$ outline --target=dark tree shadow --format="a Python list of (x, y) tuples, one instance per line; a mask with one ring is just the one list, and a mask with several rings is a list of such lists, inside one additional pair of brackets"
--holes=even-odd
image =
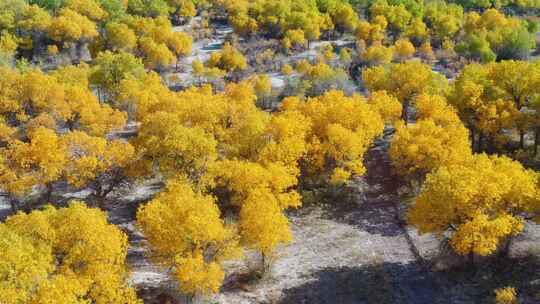
[[(286, 290), (280, 303), (293, 303), (328, 304), (339, 303), (343, 304), (384, 303), (399, 303), (432, 304), (438, 292), (438, 288), (434, 280), (426, 279), (420, 273), (420, 268), (414, 264), (394, 264), (382, 263), (384, 264), (355, 267), (331, 268), (321, 270), (314, 275), (314, 280), (301, 286)], [(406, 301), (407, 297), (413, 298), (414, 301)], [(402, 280), (406, 275), (408, 279)]]
[[(110, 222), (117, 225), (131, 222), (135, 220), (138, 208), (152, 199), (156, 193), (163, 189), (164, 184), (160, 182), (155, 182), (150, 184), (145, 185), (144, 188), (145, 193), (135, 197), (129, 197), (137, 186), (133, 186), (122, 190), (110, 198), (107, 200), (115, 203), (108, 207), (109, 220)], [(127, 193), (129, 198), (125, 198)]]
[(494, 260), (475, 269), (465, 268), (438, 272), (427, 270), (417, 264), (384, 263), (354, 267), (330, 268), (320, 270), (305, 284), (285, 290), (279, 303), (284, 304), (408, 304), (462, 304), (493, 303), (495, 287), (513, 286), (518, 290), (520, 298), (522, 304), (540, 303), (535, 297), (536, 290), (532, 284), (540, 279), (540, 263), (536, 260), (529, 258), (515, 260)]
[(387, 153), (391, 131), (387, 131), (384, 137), (375, 141), (374, 145), (368, 152), (365, 158), (365, 166), (367, 170), (365, 176), (356, 179), (354, 186), (360, 195), (352, 202), (338, 199), (330, 200), (326, 203), (322, 205), (325, 217), (334, 220), (356, 226), (360, 229), (368, 232), (372, 234), (377, 234), (385, 236), (396, 236), (403, 233), (401, 225), (405, 225), (397, 215), (397, 210), (400, 199), (397, 194), (397, 190), (402, 184), (402, 180), (395, 172)]

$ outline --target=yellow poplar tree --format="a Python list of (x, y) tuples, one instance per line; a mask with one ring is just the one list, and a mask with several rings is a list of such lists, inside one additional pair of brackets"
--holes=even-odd
[(383, 118), (385, 122), (390, 123), (397, 121), (401, 118), (402, 109), (402, 105), (396, 97), (392, 96), (383, 90), (384, 91), (376, 91), (372, 92), (369, 96), (368, 101), (372, 108)]
[(519, 233), (523, 230), (524, 220), (521, 215), (530, 209), (537, 199), (538, 191), (536, 174), (532, 171), (523, 168), (522, 164), (505, 157), (494, 156), (490, 157), (484, 154), (478, 154), (470, 162), (442, 167), (428, 176), (421, 192), (409, 213), (409, 222), (417, 227), (420, 233), (430, 232), (440, 234), (450, 231), (450, 244), (458, 254), (464, 255), (473, 253), (484, 256), (491, 254), (498, 249), (501, 241)]
[(308, 149), (306, 160), (309, 170), (312, 174), (317, 175), (329, 173), (331, 181), (335, 183), (346, 182), (351, 174), (363, 175), (365, 171), (363, 163), (363, 156), (371, 144), (374, 138), (382, 133), (384, 124), (383, 120), (377, 112), (371, 109), (364, 98), (358, 95), (350, 97), (345, 96), (343, 92), (337, 91), (330, 91), (321, 96), (302, 101), (295, 97), (284, 99), (282, 107), (284, 111), (298, 111), (310, 120), (312, 125), (311, 129), (307, 134)]
[(238, 240), (235, 234), (235, 226), (225, 225), (221, 218), (220, 211), (213, 197), (194, 190), (189, 182), (181, 179), (169, 182), (166, 189), (147, 204), (140, 207), (137, 213), (137, 221), (149, 241), (154, 259), (163, 266), (172, 267), (176, 278), (182, 291), (188, 294), (206, 294), (218, 292), (225, 275), (220, 263), (226, 260), (240, 256)]
[(263, 260), (262, 267), (267, 268), (268, 258), (271, 258), (277, 246), (286, 244), (291, 241), (291, 234), (288, 221), (282, 211), (287, 208), (301, 206), (300, 196), (295, 190), (291, 190), (297, 183), (296, 172), (285, 166), (271, 162), (265, 166), (254, 162), (230, 160), (218, 162), (210, 170), (210, 175), (215, 177), (216, 186), (226, 188), (232, 194), (231, 203), (240, 207), (240, 214), (239, 227), (243, 242), (249, 247), (255, 249), (261, 253)]
[(400, 61), (404, 61), (411, 58), (414, 54), (415, 54), (416, 50), (414, 46), (408, 39), (402, 38), (396, 41), (393, 48), (394, 53), (394, 57)]
[(137, 38), (135, 32), (131, 29), (126, 24), (115, 22), (111, 22), (106, 24), (105, 28), (106, 34), (106, 39), (108, 46), (114, 50), (118, 50), (129, 51), (133, 50), (137, 45)]
[(218, 52), (212, 54), (207, 64), (211, 68), (217, 67), (222, 70), (229, 72), (236, 72), (244, 70), (247, 68), (247, 61), (240, 51), (235, 48), (229, 43), (225, 43), (222, 50)]
[[(2, 188), (16, 197), (21, 197), (31, 191), (34, 186), (41, 185), (48, 186), (62, 177), (63, 171), (67, 160), (66, 159), (65, 147), (57, 134), (52, 130), (40, 126), (29, 134), (30, 138), (29, 142), (24, 142), (17, 140), (10, 142), (7, 147), (1, 149), (2, 153), (0, 168), (0, 183)], [(47, 154), (42, 152), (47, 150)]]
[(390, 47), (386, 47), (379, 42), (376, 42), (365, 50), (361, 55), (362, 60), (366, 61), (370, 66), (378, 65), (387, 64), (391, 62), (393, 57), (393, 49)]
[(392, 139), (389, 154), (394, 165), (400, 174), (412, 176), (421, 179), (428, 173), (442, 166), (462, 163), (468, 161), (473, 154), (470, 146), (468, 130), (462, 124), (454, 109), (448, 105), (443, 97), (422, 94), (416, 98), (417, 115), (417, 122), (411, 125), (397, 124), (395, 133)]
[(0, 289), (0, 301), (7, 304), (26, 303), (79, 303), (90, 302), (98, 304), (115, 303), (142, 303), (136, 296), (135, 291), (127, 285), (127, 270), (125, 266), (125, 260), (127, 252), (127, 236), (115, 226), (107, 223), (107, 215), (98, 209), (90, 209), (80, 202), (74, 202), (67, 208), (57, 209), (49, 207), (42, 211), (34, 211), (29, 214), (19, 213), (8, 218), (0, 227), (0, 275), (3, 279)]
[(390, 94), (396, 97), (403, 105), (402, 119), (407, 123), (409, 106), (414, 102), (414, 97), (422, 93), (443, 94), (447, 89), (447, 80), (441, 75), (439, 75), (432, 71), (430, 66), (417, 61), (406, 61), (408, 62), (394, 64), (385, 67), (378, 66), (367, 69), (362, 72), (362, 77), (364, 84), (368, 90), (372, 91), (385, 90)]
[(65, 167), (65, 175), (68, 183), (75, 187), (81, 188), (91, 183), (98, 198), (103, 199), (116, 186), (122, 181), (124, 176), (123, 169), (129, 165), (135, 156), (134, 148), (131, 145), (120, 140), (114, 140), (108, 141), (102, 137), (95, 137), (79, 131), (67, 133), (61, 138), (66, 148), (66, 156), (68, 160)]
[(65, 8), (60, 11), (58, 15), (51, 20), (51, 23), (48, 29), (48, 35), (54, 40), (60, 42), (77, 42), (84, 39), (91, 39), (98, 36), (97, 28), (95, 23), (87, 17), (78, 13), (75, 11), (68, 8)]

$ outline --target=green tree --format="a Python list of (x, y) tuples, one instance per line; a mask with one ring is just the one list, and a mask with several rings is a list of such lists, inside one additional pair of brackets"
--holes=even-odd
[(91, 71), (90, 78), (91, 83), (97, 86), (113, 97), (117, 95), (121, 81), (127, 78), (132, 77), (136, 79), (141, 78), (145, 73), (144, 65), (140, 59), (131, 54), (123, 52), (117, 53), (107, 51), (99, 54)]

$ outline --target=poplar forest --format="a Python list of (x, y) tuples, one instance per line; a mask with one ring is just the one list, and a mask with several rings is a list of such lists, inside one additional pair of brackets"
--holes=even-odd
[(0, 0), (0, 304), (406, 304), (539, 304), (540, 295), (540, 0)]

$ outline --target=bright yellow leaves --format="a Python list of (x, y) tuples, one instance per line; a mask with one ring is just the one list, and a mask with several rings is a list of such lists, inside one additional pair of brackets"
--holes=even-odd
[(74, 11), (94, 21), (100, 21), (107, 17), (107, 13), (100, 5), (99, 1), (91, 0), (68, 0), (63, 6)]
[(302, 30), (289, 30), (285, 33), (285, 37), (282, 40), (282, 45), (284, 49), (288, 50), (292, 48), (303, 48), (307, 43), (304, 33)]
[(378, 16), (374, 18), (372, 23), (365, 21), (360, 21), (357, 26), (356, 35), (357, 39), (363, 41), (367, 43), (380, 42), (385, 38), (385, 34), (386, 28), (388, 24), (386, 18), (383, 16)]
[(20, 235), (10, 229), (4, 225), (0, 225), (0, 255), (1, 259), (0, 266), (0, 274), (3, 278), (2, 284), (0, 284), (0, 300), (2, 303), (11, 304), (27, 302), (30, 297), (29, 292), (41, 281), (46, 280), (47, 274), (53, 270), (53, 262), (50, 249), (44, 246), (35, 246), (29, 238)]
[[(18, 125), (29, 124), (41, 114), (51, 115), (59, 124), (64, 124), (71, 129), (82, 129), (94, 135), (103, 135), (124, 125), (126, 118), (125, 114), (113, 109), (108, 105), (100, 103), (87, 87), (88, 83), (84, 71), (81, 77), (83, 83), (69, 83), (69, 79), (64, 79), (62, 73), (48, 75), (38, 70), (30, 70), (23, 72), (5, 70), (7, 77), (0, 79), (0, 92), (3, 97), (0, 101), (0, 114), (5, 115), (12, 113), (16, 115)], [(80, 74), (70, 69), (69, 73)]]
[(450, 165), (439, 169), (428, 176), (421, 193), (409, 213), (409, 221), (418, 228), (421, 233), (431, 232), (442, 233), (448, 229), (452, 231), (450, 242), (451, 246), (460, 254), (464, 255), (473, 252), (480, 255), (487, 255), (493, 253), (497, 248), (501, 240), (521, 232), (523, 228), (523, 220), (519, 215), (534, 203), (538, 194), (536, 186), (536, 174), (531, 171), (524, 169), (522, 165), (505, 157), (490, 157), (480, 154), (464, 164)]
[(117, 50), (130, 51), (136, 47), (137, 43), (137, 38), (135, 32), (126, 25), (126, 24), (114, 22), (110, 22), (105, 27), (107, 43), (113, 50)]
[(180, 288), (187, 293), (200, 293), (204, 294), (218, 291), (224, 277), (224, 273), (219, 263), (225, 260), (238, 257), (240, 253), (237, 240), (234, 233), (234, 227), (225, 225), (220, 216), (220, 212), (213, 197), (194, 191), (188, 182), (181, 180), (176, 180), (169, 183), (166, 190), (160, 194), (146, 205), (140, 208), (137, 214), (137, 220), (149, 241), (156, 260), (174, 267), (175, 274), (180, 284)]
[(149, 37), (142, 37), (139, 41), (139, 47), (145, 55), (145, 64), (151, 68), (155, 68), (161, 66), (168, 66), (172, 64), (176, 63), (176, 58), (173, 53), (169, 50), (165, 44), (156, 42)]
[[(171, 93), (151, 74), (140, 88), (131, 80), (122, 82), (127, 90), (125, 95), (127, 101), (136, 104), (137, 114), (141, 119), (140, 130), (133, 143), (142, 157), (137, 165), (147, 175), (150, 168), (158, 168), (158, 173), (170, 180), (187, 177), (193, 185), (184, 185), (182, 189), (193, 187), (197, 189), (219, 189), (226, 191), (231, 201), (220, 197), (220, 204), (233, 204), (240, 207), (238, 235), (246, 246), (259, 250), (266, 256), (270, 256), (275, 247), (290, 240), (288, 222), (283, 213), (283, 209), (300, 206), (300, 195), (294, 190), (299, 172), (298, 161), (306, 152), (305, 136), (310, 128), (309, 121), (297, 111), (286, 111), (282, 113), (271, 115), (257, 108), (255, 92), (257, 81), (251, 81), (229, 85), (224, 93), (213, 94), (210, 87), (194, 88), (178, 93)], [(178, 272), (178, 278), (190, 293), (205, 293), (215, 291), (221, 283), (223, 272), (213, 264), (202, 264), (197, 251), (177, 258), (178, 268), (190, 272), (201, 271), (190, 279), (183, 273)], [(203, 290), (198, 289), (201, 285), (198, 280), (208, 280)], [(212, 195), (201, 194), (214, 204)], [(160, 231), (164, 227), (158, 225), (155, 232), (157, 238)], [(168, 242), (169, 246), (176, 248), (178, 242)], [(170, 190), (172, 198), (180, 190)]]
[(396, 133), (393, 138), (390, 153), (393, 164), (401, 174), (417, 174), (421, 177), (428, 172), (444, 165), (463, 162), (471, 153), (470, 146), (468, 140), (468, 132), (463, 126), (458, 124), (445, 126), (438, 125), (431, 119), (417, 121), (417, 124), (406, 126), (400, 123), (396, 127)]
[[(217, 144), (216, 140), (202, 129), (198, 127), (187, 128), (183, 126), (176, 116), (163, 112), (158, 112), (145, 119), (138, 137), (134, 142), (135, 146), (140, 147), (144, 152), (144, 159), (156, 165), (160, 172), (166, 176), (173, 176), (177, 174), (185, 174), (196, 179), (201, 176), (208, 163), (214, 161), (217, 157)], [(150, 163), (146, 168), (151, 168)]]
[(389, 151), (393, 164), (402, 175), (415, 175), (420, 178), (427, 173), (442, 166), (462, 163), (468, 160), (471, 156), (472, 151), (469, 142), (469, 135), (467, 130), (460, 121), (455, 112), (441, 96), (420, 95), (416, 100), (417, 112), (417, 120), (416, 124), (406, 125), (400, 123), (396, 125), (396, 132), (392, 140), (391, 146)]
[(23, 13), (22, 20), (19, 21), (19, 26), (26, 30), (40, 32), (45, 32), (49, 27), (51, 23), (52, 17), (47, 10), (38, 6), (34, 4), (35, 5), (29, 5), (25, 7)]
[(373, 111), (363, 98), (357, 95), (347, 97), (340, 91), (331, 91), (321, 96), (312, 98), (304, 102), (294, 98), (288, 98), (283, 103), (283, 111), (299, 111), (311, 121), (312, 127), (306, 137), (308, 148), (306, 159), (311, 171), (316, 175), (323, 174), (329, 167), (331, 172), (340, 168), (334, 176), (334, 182), (336, 176), (347, 177), (341, 170), (351, 173), (362, 175), (365, 171), (363, 164), (363, 156), (371, 144), (374, 138), (382, 133), (383, 127), (383, 121), (377, 112)]
[(406, 26), (412, 18), (412, 14), (402, 5), (392, 5), (385, 2), (378, 2), (373, 4), (370, 8), (370, 12), (371, 16), (375, 17), (374, 19), (379, 16), (384, 17), (385, 20), (387, 20), (389, 28), (398, 31), (402, 31)]
[[(59, 179), (62, 175), (66, 162), (65, 148), (56, 133), (52, 130), (41, 127), (29, 134), (30, 138), (30, 142), (24, 142), (17, 140), (13, 141), (5, 148), (1, 150), (3, 155), (0, 159), (0, 184), (3, 189), (16, 196), (21, 196), (31, 191), (33, 186), (38, 185), (45, 185)], [(43, 151), (49, 151), (44, 154)]]
[(402, 111), (402, 106), (398, 99), (390, 95), (385, 91), (373, 91), (369, 97), (368, 101), (374, 111), (375, 110), (383, 118), (386, 123), (391, 123), (400, 119)]
[(34, 211), (28, 215), (20, 213), (9, 218), (0, 227), (0, 275), (3, 279), (0, 289), (0, 301), (7, 304), (26, 303), (69, 303), (90, 302), (98, 304), (115, 303), (141, 303), (137, 300), (134, 290), (127, 286), (125, 281), (127, 273), (124, 264), (127, 251), (127, 237), (113, 225), (108, 224), (105, 213), (96, 209), (89, 209), (81, 203), (73, 203), (68, 208), (56, 209), (49, 207), (43, 211)]
[(74, 187), (83, 187), (112, 170), (125, 166), (134, 155), (133, 148), (128, 144), (117, 141), (109, 141), (104, 137), (112, 131), (121, 128), (125, 125), (127, 115), (106, 104), (101, 104), (88, 88), (88, 68), (85, 66), (62, 68), (49, 75), (37, 70), (28, 70), (24, 72), (6, 70), (5, 78), (0, 79), (0, 93), (3, 97), (0, 101), (2, 140), (8, 144), (2, 149), (3, 155), (1, 160), (0, 185), (9, 192), (18, 197), (30, 192), (34, 186), (43, 185), (48, 186), (65, 178)]
[(404, 35), (414, 41), (417, 42), (426, 41), (429, 36), (429, 30), (426, 25), (423, 21), (422, 18), (417, 17), (412, 20), (411, 21), (407, 26), (404, 31)]
[[(186, 56), (191, 53), (192, 43), (192, 38), (187, 34), (180, 32), (174, 32), (170, 20), (162, 16), (155, 18), (131, 16), (124, 21), (129, 29), (119, 25), (111, 29), (112, 37), (119, 34), (116, 32), (129, 34), (124, 39), (133, 39), (130, 31), (134, 31), (137, 41), (137, 49), (143, 53), (143, 61), (146, 66), (150, 68), (158, 68), (167, 66), (177, 62), (179, 57)], [(128, 41), (116, 41), (116, 47), (122, 47), (131, 46), (131, 42), (127, 45), (124, 44)]]
[(75, 187), (80, 188), (95, 180), (101, 175), (115, 168), (121, 168), (125, 167), (131, 162), (134, 155), (134, 150), (132, 146), (119, 140), (115, 140), (108, 142), (105, 138), (99, 137), (93, 137), (85, 133), (76, 131), (68, 133), (62, 138), (65, 147), (68, 160), (65, 168), (67, 181)]
[(270, 256), (278, 245), (282, 244), (286, 244), (292, 240), (292, 236), (288, 226), (288, 220), (282, 212), (279, 204), (274, 196), (268, 188), (255, 188), (250, 190), (241, 208), (239, 225), (243, 240), (251, 247), (261, 252), (265, 258)]
[(516, 304), (518, 303), (518, 299), (516, 289), (512, 287), (506, 287), (502, 288), (499, 288), (495, 290), (495, 298), (496, 304)]
[(291, 189), (297, 184), (295, 171), (282, 165), (271, 163), (266, 166), (257, 163), (245, 161), (225, 160), (217, 163), (210, 169), (210, 175), (215, 177), (215, 183), (219, 186), (224, 187), (232, 193), (231, 203), (241, 206), (253, 190), (257, 188), (269, 190), (275, 197), (275, 201), (281, 209), (301, 206), (300, 198), (297, 192)]
[(261, 100), (270, 95), (272, 88), (272, 84), (270, 79), (267, 74), (264, 74), (260, 75), (255, 75), (251, 77), (248, 81), (252, 86), (256, 95), (257, 95), (258, 100)]
[(396, 41), (393, 48), (394, 52), (394, 56), (400, 61), (404, 61), (411, 58), (414, 54), (415, 54), (416, 50), (412, 43), (407, 39), (401, 38)]
[[(357, 15), (349, 4), (341, 3), (327, 8), (323, 11), (319, 10), (317, 3), (311, 1), (299, 0), (286, 0), (278, 1), (266, 0), (244, 1), (216, 1), (227, 11), (230, 22), (237, 33), (248, 36), (257, 32), (267, 34), (276, 38), (283, 38), (283, 35), (289, 31), (297, 31), (303, 35), (305, 39), (311, 41), (318, 40), (322, 32), (336, 28), (341, 31), (353, 31), (358, 20)], [(295, 44), (290, 41), (288, 43)]]
[(499, 215), (495, 218), (491, 218), (487, 215), (479, 212), (478, 214), (473, 214), (467, 222), (462, 224), (452, 237), (450, 244), (457, 252), (463, 255), (472, 252), (484, 256), (488, 255), (496, 251), (500, 240), (510, 235), (514, 235), (520, 233), (523, 229), (523, 221), (510, 215)]
[(4, 32), (0, 33), (0, 56), (5, 56), (10, 57), (14, 55), (16, 51), (18, 45), (17, 38), (7, 32)]
[[(241, 83), (228, 85), (224, 92), (214, 93), (210, 87), (193, 88), (176, 93), (167, 90), (155, 74), (150, 74), (139, 82), (129, 78), (121, 82), (120, 97), (136, 110), (135, 116), (141, 122), (138, 134), (132, 141), (140, 157), (135, 167), (142, 176), (155, 173), (169, 181), (168, 189), (139, 212), (139, 221), (157, 255), (176, 256), (164, 264), (174, 267), (183, 290), (190, 293), (207, 293), (217, 291), (223, 279), (223, 272), (217, 260), (207, 260), (207, 245), (196, 245), (200, 242), (222, 242), (216, 237), (223, 234), (205, 230), (214, 227), (224, 229), (217, 206), (234, 206), (238, 213), (238, 231), (227, 230), (230, 236), (237, 236), (242, 245), (260, 251), (265, 258), (271, 257), (277, 247), (288, 243), (292, 237), (284, 209), (301, 206), (301, 198), (296, 189), (301, 171), (305, 169), (314, 176), (321, 173), (324, 181), (330, 180), (336, 183), (346, 182), (352, 174), (364, 174), (363, 156), (374, 138), (383, 132), (383, 120), (373, 106), (360, 96), (347, 97), (342, 92), (332, 91), (322, 96), (303, 101), (296, 98), (289, 98), (277, 113), (268, 113), (256, 107), (256, 91), (262, 96), (267, 91), (267, 79), (252, 79)], [(205, 228), (198, 228), (199, 222), (178, 224), (178, 218), (192, 218), (177, 212), (191, 213)], [(379, 94), (376, 103), (380, 105), (396, 102), (390, 96)], [(163, 224), (169, 213), (174, 224)], [(175, 208), (171, 213), (160, 209)]]
[(65, 92), (65, 97), (71, 108), (71, 113), (66, 122), (71, 130), (75, 129), (78, 124), (79, 128), (93, 135), (102, 136), (113, 130), (117, 130), (123, 127), (127, 119), (127, 115), (123, 112), (114, 109), (107, 104), (101, 104), (97, 99), (87, 88), (79, 87), (68, 87)]
[(423, 94), (416, 97), (415, 102), (417, 114), (416, 115), (417, 120), (432, 119), (435, 123), (439, 125), (446, 126), (452, 124), (462, 124), (454, 108), (445, 101), (447, 100), (443, 97), (438, 95), (433, 95)]
[(391, 62), (393, 57), (393, 48), (383, 46), (380, 42), (376, 42), (366, 49), (361, 55), (362, 60), (366, 61), (370, 65), (376, 65), (387, 64)]
[(206, 262), (204, 256), (200, 253), (196, 253), (193, 255), (189, 255), (185, 257), (179, 257), (175, 260), (176, 270), (176, 278), (180, 284), (180, 288), (184, 293), (191, 294), (200, 294), (217, 293), (219, 290), (225, 277), (225, 273), (219, 264), (215, 262)]
[(61, 10), (58, 16), (53, 18), (47, 32), (51, 38), (57, 41), (64, 42), (75, 42), (84, 39), (90, 39), (95, 38), (98, 34), (96, 24), (86, 17), (68, 8), (66, 8)]
[(417, 61), (407, 61), (409, 62), (393, 64), (388, 67), (374, 67), (363, 71), (362, 77), (366, 86), (370, 91), (381, 90), (385, 90), (397, 98), (402, 102), (406, 100), (411, 100), (415, 95), (423, 93), (434, 93), (440, 91), (445, 88), (445, 83), (439, 83), (443, 80), (431, 70), (430, 66)]
[(42, 127), (38, 127), (29, 134), (31, 140), (27, 143), (17, 140), (11, 141), (7, 148), (2, 149), (4, 155), (1, 160), (0, 183), (4, 189), (16, 196), (21, 196), (31, 191), (33, 186), (40, 185), (46, 185), (64, 178), (74, 187), (81, 188), (94, 181), (99, 177), (117, 168), (123, 168), (131, 162), (134, 155), (133, 147), (126, 143), (116, 140), (108, 142), (105, 138), (92, 136), (80, 131), (70, 132), (64, 135), (59, 136), (53, 130)]
[(291, 168), (295, 168), (299, 159), (303, 157), (308, 149), (308, 145), (305, 139), (311, 128), (311, 120), (298, 111), (288, 111), (286, 110), (272, 116), (267, 126), (263, 136), (265, 137), (265, 145), (258, 152), (257, 161), (264, 164), (277, 163)]
[(407, 121), (409, 104), (413, 102), (414, 97), (422, 93), (437, 94), (443, 94), (447, 89), (447, 81), (444, 77), (433, 72), (429, 66), (418, 61), (408, 61), (404, 63), (393, 64), (386, 67), (378, 66), (367, 69), (363, 71), (362, 76), (363, 81), (367, 89), (371, 91), (384, 90), (398, 99), (403, 105), (402, 119)]
[(247, 69), (247, 63), (246, 59), (242, 54), (242, 53), (235, 48), (229, 43), (225, 43), (222, 50), (218, 52), (212, 54), (207, 64), (211, 68), (218, 68), (227, 72), (240, 71)]
[(473, 64), (467, 65), (456, 79), (453, 85), (449, 100), (458, 110), (461, 117), (465, 123), (475, 134), (479, 134), (478, 150), (482, 150), (484, 145), (480, 140), (484, 137), (497, 144), (505, 143), (508, 139), (503, 130), (516, 129), (520, 135), (520, 147), (524, 149), (524, 134), (536, 125), (534, 112), (525, 109), (533, 107), (536, 93), (535, 88), (540, 80), (540, 70), (538, 64), (516, 61), (504, 61), (486, 65)]
[(354, 8), (346, 2), (338, 2), (335, 6), (331, 7), (329, 12), (331, 16), (336, 29), (342, 32), (348, 31), (349, 32), (353, 32), (356, 28), (359, 20), (358, 15)]
[(285, 208), (301, 206), (300, 195), (294, 190), (290, 190), (297, 184), (297, 178), (295, 172), (284, 166), (270, 163), (266, 167), (253, 162), (231, 160), (218, 162), (211, 170), (210, 174), (216, 177), (216, 186), (226, 188), (232, 195), (231, 202), (240, 206), (240, 215), (239, 226), (242, 239), (249, 247), (258, 250), (266, 257), (271, 256), (274, 250), (278, 245), (288, 243), (291, 239), (287, 217), (282, 213)]
[(173, 0), (168, 2), (176, 3), (178, 5), (176, 14), (182, 17), (187, 18), (188, 18), (196, 16), (197, 12), (197, 8), (193, 0)]

